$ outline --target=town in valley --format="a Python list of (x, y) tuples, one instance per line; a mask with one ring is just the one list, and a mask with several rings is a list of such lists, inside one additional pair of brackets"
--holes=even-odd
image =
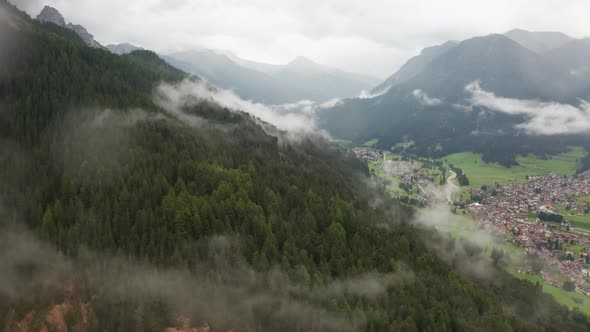
[[(498, 239), (503, 249), (494, 249), (491, 255), (495, 259), (501, 259), (507, 251), (518, 253), (522, 259), (512, 260), (508, 268), (519, 274), (528, 275), (538, 275), (547, 284), (585, 295), (590, 297), (590, 176), (586, 174), (570, 176), (553, 173), (526, 177), (526, 182), (504, 184), (492, 183), (479, 187), (465, 186), (458, 190), (448, 202), (449, 208), (456, 214), (463, 215), (471, 218), (475, 226)], [(463, 185), (468, 184), (468, 174), (463, 175), (461, 169), (442, 160), (419, 158), (402, 154), (398, 155), (368, 146), (348, 148), (356, 157), (366, 161), (375, 177), (381, 179), (389, 188), (389, 192), (400, 200), (420, 207), (428, 205), (431, 199), (429, 188), (446, 184), (448, 180), (456, 183), (457, 170), (463, 177)]]

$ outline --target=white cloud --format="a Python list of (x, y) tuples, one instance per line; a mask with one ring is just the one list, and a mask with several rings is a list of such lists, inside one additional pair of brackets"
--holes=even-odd
[(391, 87), (392, 86), (388, 86), (374, 93), (368, 90), (362, 90), (359, 96), (360, 99), (369, 99), (377, 97), (382, 95), (386, 93)]
[(537, 100), (527, 100), (499, 97), (492, 92), (485, 91), (480, 87), (480, 82), (476, 81), (471, 83), (465, 87), (466, 92), (471, 94), (469, 101), (476, 106), (482, 106), (492, 110), (514, 115), (523, 115), (528, 121), (517, 126), (530, 134), (537, 135), (580, 134), (588, 134), (590, 131), (590, 104), (585, 101), (581, 101), (580, 107), (554, 102), (545, 102)]
[(421, 104), (428, 106), (436, 106), (441, 104), (442, 102), (439, 98), (430, 97), (427, 93), (420, 89), (415, 89), (412, 94)]
[(197, 104), (203, 101), (213, 102), (231, 110), (242, 111), (247, 113), (282, 130), (298, 133), (315, 133), (319, 132), (315, 122), (314, 114), (310, 109), (316, 105), (310, 101), (303, 101), (293, 104), (268, 106), (260, 103), (244, 100), (231, 91), (213, 87), (202, 81), (186, 80), (176, 85), (166, 84), (161, 84), (157, 90), (155, 100), (158, 105), (181, 120), (195, 126), (203, 125), (204, 120), (184, 112), (183, 107)]
[(272, 63), (285, 63), (299, 55), (346, 70), (366, 73), (384, 78), (390, 75), (404, 62), (423, 48), (450, 40), (462, 40), (473, 36), (507, 31), (515, 27), (541, 31), (562, 31), (577, 37), (584, 37), (590, 30), (590, 22), (586, 16), (590, 9), (588, 0), (520, 0), (517, 5), (511, 0), (483, 1), (451, 0), (446, 1), (374, 0), (359, 1), (349, 0), (312, 1), (308, 0), (253, 0), (249, 1), (215, 0), (188, 1), (184, 0), (100, 0), (11, 0), (35, 17), (44, 4), (55, 6), (63, 13), (67, 20), (84, 25), (101, 43), (131, 42), (159, 52), (189, 49), (198, 46), (231, 51), (241, 57)]

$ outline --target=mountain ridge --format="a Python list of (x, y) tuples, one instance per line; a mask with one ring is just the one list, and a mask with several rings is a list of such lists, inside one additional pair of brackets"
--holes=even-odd
[(337, 98), (358, 96), (364, 90), (374, 85), (378, 80), (372, 77), (346, 72), (319, 64), (304, 57), (297, 57), (285, 65), (272, 65), (241, 59), (233, 55), (211, 50), (197, 50), (174, 53), (163, 57), (171, 63), (176, 64), (184, 70), (203, 77), (220, 87), (232, 90), (243, 98), (259, 102), (274, 104), (293, 103), (303, 100), (311, 100), (321, 102)]

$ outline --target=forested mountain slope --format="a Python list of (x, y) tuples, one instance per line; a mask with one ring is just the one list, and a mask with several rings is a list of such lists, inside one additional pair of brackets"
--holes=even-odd
[[(534, 285), (514, 279), (487, 262), (479, 249), (411, 226), (412, 211), (366, 187), (367, 167), (319, 138), (306, 137), (295, 140), (244, 114), (199, 100), (179, 103), (183, 116), (174, 116), (154, 97), (162, 80), (173, 86), (187, 76), (162, 62), (155, 54), (141, 50), (122, 57), (87, 47), (75, 34), (54, 25), (40, 25), (1, 0), (4, 22), (1, 30), (20, 36), (3, 51), (0, 84), (0, 199), (0, 264), (0, 326), (9, 331), (70, 328), (85, 331), (159, 331), (191, 321), (198, 327), (207, 322), (213, 331), (342, 330), (391, 331), (588, 331), (589, 318), (560, 306)], [(493, 278), (487, 279), (465, 269), (466, 263), (483, 264)], [(201, 121), (185, 122), (186, 116)], [(438, 250), (427, 244), (441, 244)], [(25, 236), (29, 229), (36, 235)]]

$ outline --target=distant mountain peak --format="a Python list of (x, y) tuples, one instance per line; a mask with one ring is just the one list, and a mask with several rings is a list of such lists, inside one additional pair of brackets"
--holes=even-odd
[(45, 6), (40, 13), (36, 18), (39, 22), (46, 22), (55, 24), (61, 27), (64, 27), (73, 31), (77, 33), (88, 46), (96, 48), (102, 48), (104, 47), (94, 40), (94, 36), (86, 30), (86, 28), (78, 24), (66, 23), (65, 19), (62, 15), (57, 9), (50, 6)]
[(115, 54), (121, 55), (130, 53), (137, 50), (144, 50), (143, 48), (129, 43), (123, 43), (119, 44), (110, 44), (106, 46), (105, 47), (110, 51)]
[(420, 54), (408, 60), (400, 69), (371, 91), (372, 94), (381, 94), (396, 85), (402, 84), (415, 76), (421, 72), (433, 59), (455, 47), (460, 43), (456, 41), (448, 41), (442, 44), (429, 47), (423, 49)]
[(63, 27), (67, 26), (64, 18), (58, 10), (50, 6), (45, 6), (40, 13), (36, 18), (41, 22), (46, 22), (53, 23), (59, 26)]

